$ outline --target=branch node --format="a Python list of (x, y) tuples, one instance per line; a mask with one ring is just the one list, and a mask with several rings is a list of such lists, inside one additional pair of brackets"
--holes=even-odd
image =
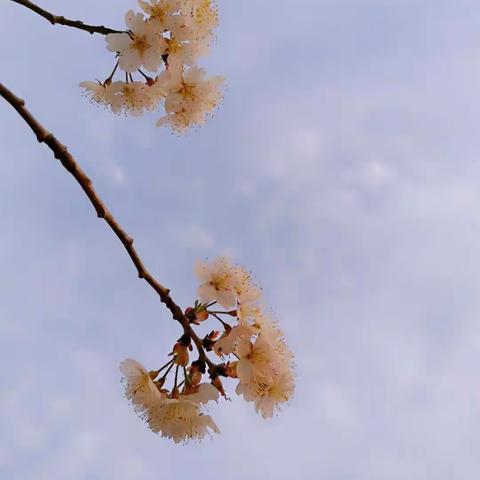
[[(54, 157), (55, 155), (55, 158), (62, 161), (62, 163), (66, 163), (64, 161), (65, 158), (68, 154), (68, 150), (66, 146), (62, 145), (56, 150)], [(50, 140), (50, 139), (51, 138), (47, 139)]]
[(107, 215), (106, 209), (101, 206), (96, 206), (97, 216), (98, 218), (105, 219)]
[(47, 143), (53, 139), (53, 135), (49, 132), (45, 131), (41, 131), (43, 132), (37, 134), (37, 140), (38, 138), (39, 142), (43, 142)]
[(52, 136), (49, 132), (43, 130), (41, 131), (36, 132), (37, 141), (40, 143), (48, 143)]

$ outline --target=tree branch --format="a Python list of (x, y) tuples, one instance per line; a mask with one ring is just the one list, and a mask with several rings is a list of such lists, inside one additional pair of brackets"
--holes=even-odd
[(0, 82), (0, 94), (18, 113), (29, 126), (40, 143), (44, 143), (52, 150), (54, 157), (60, 161), (63, 166), (75, 179), (79, 184), (95, 209), (98, 217), (104, 220), (122, 243), (129, 256), (136, 268), (139, 278), (145, 280), (155, 291), (171, 313), (173, 318), (181, 324), (185, 334), (189, 335), (195, 344), (200, 357), (209, 367), (211, 373), (214, 374), (219, 367), (211, 361), (206, 354), (201, 340), (194, 331), (188, 319), (169, 294), (170, 290), (156, 280), (146, 268), (133, 245), (134, 240), (119, 224), (95, 191), (91, 180), (77, 163), (66, 147), (51, 133), (46, 130), (29, 111), (25, 106), (25, 101), (19, 98)]
[(115, 30), (104, 26), (88, 25), (83, 23), (82, 21), (70, 20), (62, 16), (55, 15), (45, 10), (28, 0), (10, 0), (16, 3), (22, 5), (38, 14), (47, 20), (53, 25), (58, 24), (75, 28), (88, 32), (92, 34), (96, 33), (104, 35), (112, 33), (124, 33), (121, 31)]

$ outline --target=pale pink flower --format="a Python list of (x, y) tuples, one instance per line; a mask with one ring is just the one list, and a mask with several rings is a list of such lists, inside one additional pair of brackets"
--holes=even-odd
[(120, 364), (120, 369), (124, 377), (125, 388), (125, 395), (132, 403), (135, 409), (142, 412), (149, 409), (158, 402), (162, 400), (162, 395), (153, 381), (148, 371), (144, 368), (142, 364), (133, 359), (127, 359)]
[(201, 283), (198, 289), (198, 296), (201, 301), (205, 303), (216, 301), (220, 303), (223, 307), (227, 308), (235, 305), (236, 301), (234, 290), (233, 288), (235, 279), (233, 267), (226, 257), (220, 257), (211, 262), (196, 262), (195, 267), (195, 272)]
[(257, 395), (255, 399), (255, 408), (257, 412), (262, 414), (263, 418), (267, 418), (272, 417), (275, 411), (280, 409), (281, 405), (289, 401), (293, 394), (294, 390), (294, 378), (292, 370), (287, 370), (280, 373), (273, 378), (271, 382), (267, 383), (260, 383), (257, 390)]
[(220, 356), (232, 354), (238, 344), (243, 340), (249, 341), (251, 337), (257, 333), (257, 330), (245, 323), (240, 323), (232, 328), (229, 332), (224, 335), (217, 341), (215, 343), (213, 348), (215, 353)]
[(162, 32), (167, 31), (171, 31), (181, 27), (185, 21), (183, 17), (178, 14), (184, 4), (184, 0), (138, 0), (138, 4), (146, 14), (150, 16), (149, 21), (157, 23), (156, 24), (157, 29)]
[(87, 95), (90, 95), (90, 98), (92, 101), (100, 104), (109, 105), (111, 100), (110, 98), (111, 96), (109, 85), (104, 84), (97, 81), (83, 81), (80, 83), (80, 87), (84, 88)]
[(180, 395), (191, 401), (198, 404), (205, 404), (211, 401), (217, 401), (219, 397), (219, 393), (216, 387), (210, 383), (201, 383), (196, 389), (194, 393), (186, 395)]
[(122, 81), (118, 81), (111, 84), (112, 95), (111, 100), (111, 107), (115, 114), (122, 111), (135, 117), (139, 116), (146, 110), (152, 108), (153, 97), (149, 93), (150, 86), (149, 88), (145, 83), (136, 81), (127, 83)]
[(157, 126), (162, 126), (166, 124), (171, 124), (172, 128), (180, 133), (184, 132), (191, 126), (204, 124), (206, 119), (206, 115), (211, 114), (222, 98), (222, 95), (219, 88), (224, 79), (218, 76), (205, 79), (205, 70), (195, 67), (193, 67), (185, 72), (178, 70), (173, 70), (167, 85), (167, 96), (165, 100), (165, 110), (168, 114), (157, 122)]
[(164, 437), (173, 439), (175, 443), (185, 442), (191, 439), (200, 440), (210, 433), (219, 433), (219, 429), (211, 417), (202, 413), (198, 403), (190, 400), (185, 396), (180, 395), (179, 398), (168, 398), (161, 401), (153, 408), (149, 411), (148, 422), (150, 427), (155, 433), (159, 433)]
[(142, 67), (150, 71), (156, 71), (159, 67), (162, 61), (162, 56), (165, 52), (166, 42), (154, 22), (145, 22), (143, 14), (139, 13), (136, 14), (130, 10), (125, 17), (127, 25), (129, 29), (129, 33), (114, 33), (106, 35), (107, 47), (110, 51), (119, 53), (119, 67), (126, 72), (134, 72)]
[(213, 0), (186, 0), (182, 9), (182, 13), (186, 20), (185, 23), (186, 27), (190, 30), (190, 37), (197, 42), (202, 42), (209, 44), (212, 40), (214, 31), (218, 24), (218, 8), (216, 4)]

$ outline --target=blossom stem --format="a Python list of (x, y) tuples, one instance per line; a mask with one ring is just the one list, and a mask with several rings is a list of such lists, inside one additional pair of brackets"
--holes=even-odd
[[(158, 295), (161, 301), (171, 313), (173, 319), (180, 323), (185, 333), (191, 337), (196, 346), (199, 356), (208, 366), (211, 372), (215, 372), (219, 367), (207, 357), (201, 340), (192, 328), (188, 319), (179, 306), (175, 303), (170, 294), (170, 290), (159, 282), (147, 269), (133, 245), (135, 240), (122, 228), (95, 190), (91, 180), (76, 161), (65, 146), (36, 119), (25, 106), (25, 101), (17, 96), (0, 82), (0, 94), (18, 113), (31, 129), (40, 143), (45, 143), (53, 153), (55, 158), (59, 160), (63, 167), (73, 176), (84, 192), (97, 213), (97, 217), (104, 220), (123, 245), (136, 269), (139, 278), (145, 280)], [(165, 374), (171, 370), (172, 364)]]
[(174, 365), (174, 363), (172, 362), (169, 367), (165, 373), (161, 378), (162, 381), (165, 381), (169, 373), (172, 369)]
[(208, 312), (211, 314), (218, 320), (221, 322), (224, 327), (225, 328), (230, 327), (227, 323), (222, 320), (217, 314), (213, 312)]
[(174, 362), (175, 358), (173, 358), (170, 360), (163, 366), (158, 370), (158, 374), (159, 373)]
[(122, 31), (116, 30), (100, 25), (89, 25), (77, 20), (70, 20), (62, 16), (55, 15), (28, 0), (10, 0), (16, 3), (22, 5), (46, 19), (53, 25), (57, 24), (74, 28), (89, 32), (91, 35), (96, 33), (104, 35), (112, 33), (125, 33)]
[(175, 373), (174, 388), (175, 389), (179, 388), (177, 387), (178, 375), (179, 366), (177, 363)]
[(118, 68), (119, 64), (119, 60), (118, 59), (114, 68), (109, 77), (105, 80), (104, 84), (111, 83), (112, 79)]

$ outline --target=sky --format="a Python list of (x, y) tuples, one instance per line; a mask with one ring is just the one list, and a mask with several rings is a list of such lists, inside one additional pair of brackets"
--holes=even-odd
[[(140, 280), (118, 241), (97, 217), (80, 189), (6, 102), (0, 106), (0, 263), (0, 360), (0, 477), (11, 480), (144, 480), (217, 476), (226, 480), (319, 480), (465, 480), (477, 477), (480, 466), (480, 180), (478, 119), (480, 115), (480, 5), (474, 0), (266, 0), (259, 2), (219, 0), (220, 24), (213, 53), (201, 63), (210, 73), (227, 77), (224, 102), (206, 126), (181, 137), (154, 126), (160, 111), (138, 119), (118, 117), (89, 103), (81, 94), (78, 82), (108, 75), (112, 59), (103, 38), (50, 23), (8, 0), (0, 3), (1, 82), (25, 99), (30, 110), (70, 149), (118, 220), (131, 234), (144, 261), (183, 307), (194, 302), (197, 284), (193, 271), (194, 261), (226, 254), (252, 271), (296, 355), (296, 393), (289, 405), (275, 418), (266, 422), (228, 386), (232, 399), (208, 409), (223, 433), (200, 444), (176, 445), (151, 433), (137, 417), (123, 396), (118, 364), (130, 356), (151, 367), (160, 365), (180, 332), (151, 289)], [(133, 0), (67, 2), (42, 0), (41, 5), (60, 15), (122, 29), (124, 12), (137, 5)]]

